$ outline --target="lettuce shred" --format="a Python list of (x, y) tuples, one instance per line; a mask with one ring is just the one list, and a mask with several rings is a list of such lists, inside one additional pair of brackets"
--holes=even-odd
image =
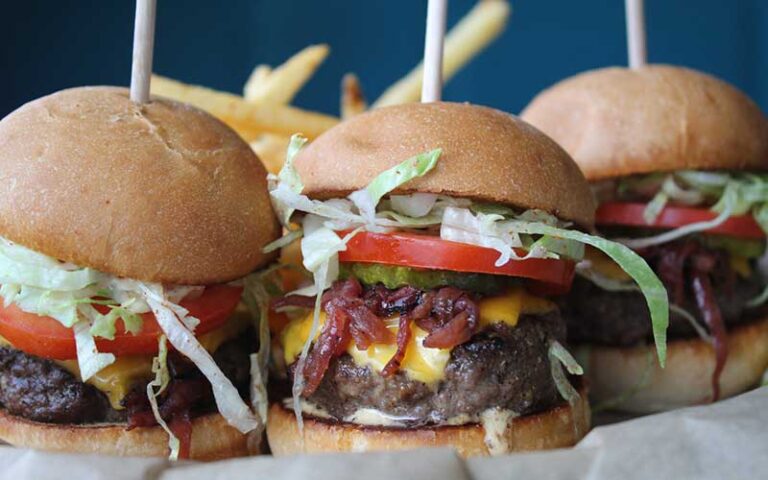
[[(100, 370), (114, 362), (114, 355), (97, 352), (94, 338), (114, 339), (117, 321), (121, 320), (127, 332), (137, 334), (142, 328), (142, 314), (151, 310), (138, 291), (134, 281), (115, 277), (99, 271), (62, 262), (14, 243), (0, 237), (0, 294), (6, 307), (13, 304), (25, 312), (54, 318), (65, 327), (72, 329), (75, 337), (78, 365), (83, 381), (87, 381)], [(177, 302), (193, 291), (202, 287), (180, 286), (167, 289), (169, 301)], [(95, 306), (106, 309), (106, 313), (97, 310)]]
[(197, 367), (210, 383), (219, 413), (226, 419), (229, 424), (244, 434), (263, 427), (259, 419), (242, 399), (236, 388), (220, 369), (211, 356), (199, 342), (190, 328), (188, 321), (189, 314), (184, 308), (170, 302), (161, 285), (148, 283), (137, 282), (138, 291), (149, 305), (161, 329), (174, 349), (186, 357)]
[(651, 225), (670, 201), (680, 204), (691, 206), (711, 205), (711, 210), (718, 215), (713, 220), (689, 224), (654, 236), (634, 239), (621, 239), (622, 243), (635, 248), (643, 248), (668, 242), (693, 233), (705, 231), (719, 226), (732, 216), (750, 214), (764, 231), (768, 232), (768, 175), (740, 172), (677, 171), (660, 177), (660, 173), (622, 180), (619, 191), (624, 192), (643, 192), (649, 188), (658, 186), (658, 191), (648, 204), (644, 213), (644, 220)]
[(158, 355), (152, 360), (152, 371), (155, 375), (155, 378), (147, 384), (146, 389), (147, 397), (151, 407), (155, 420), (168, 435), (169, 439), (169, 459), (174, 460), (178, 460), (180, 449), (180, 442), (160, 414), (157, 398), (165, 391), (170, 381), (170, 374), (167, 365), (167, 339), (164, 335), (160, 335), (158, 342)]

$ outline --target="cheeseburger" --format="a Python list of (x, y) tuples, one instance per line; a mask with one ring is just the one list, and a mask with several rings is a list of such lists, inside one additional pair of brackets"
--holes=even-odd
[(670, 293), (669, 355), (667, 369), (662, 369), (652, 360), (648, 311), (640, 294), (613, 262), (593, 250), (587, 252), (589, 270), (580, 270), (570, 296), (562, 302), (572, 343), (581, 345), (593, 395), (599, 400), (628, 411), (648, 412), (713, 401), (736, 394), (756, 385), (768, 365), (768, 323), (765, 319), (766, 281), (755, 266), (765, 250), (768, 210), (768, 121), (758, 107), (736, 88), (701, 72), (673, 66), (649, 66), (635, 70), (609, 68), (584, 73), (559, 83), (534, 99), (521, 116), (560, 143), (575, 159), (594, 188), (600, 204), (596, 214), (597, 230), (630, 246), (650, 264)]
[[(97, 87), (65, 90), (28, 103), (0, 121), (0, 305), (0, 440), (23, 447), (61, 451), (150, 456), (167, 455), (169, 443), (172, 456), (210, 459), (252, 453), (259, 440), (248, 435), (262, 427), (257, 408), (265, 401), (260, 379), (256, 320), (237, 307), (243, 299), (256, 311), (263, 298), (259, 274), (251, 274), (272, 260), (261, 248), (279, 236), (279, 226), (270, 207), (264, 168), (249, 148), (231, 129), (202, 111), (158, 97), (144, 106), (132, 103), (125, 88)], [(251, 393), (251, 371), (257, 380)]]
[(627, 248), (584, 233), (593, 227), (594, 203), (586, 180), (569, 156), (545, 135), (515, 117), (493, 109), (466, 104), (434, 103), (405, 105), (374, 110), (331, 129), (301, 151), (302, 138), (294, 137), (282, 172), (270, 182), (273, 204), (290, 232), (271, 249), (300, 236), (304, 265), (314, 278), (312, 284), (273, 302), (272, 309), (289, 320), (276, 336), (275, 363), (282, 368), (288, 388), (275, 387), (266, 434), (276, 456), (298, 452), (385, 450), (452, 445), (465, 457), (573, 445), (588, 429), (590, 415), (580, 368), (565, 348), (565, 325), (551, 296), (568, 291), (585, 242), (604, 250), (635, 276), (648, 297), (661, 336), (667, 310), (665, 291), (644, 262)]

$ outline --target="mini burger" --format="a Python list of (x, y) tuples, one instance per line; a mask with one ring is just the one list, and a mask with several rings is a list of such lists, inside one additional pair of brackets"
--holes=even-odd
[(284, 169), (269, 185), (273, 204), (290, 232), (271, 249), (300, 236), (304, 267), (312, 274), (313, 284), (273, 302), (273, 309), (290, 320), (277, 335), (276, 364), (282, 366), (289, 389), (274, 388), (267, 430), (270, 447), (276, 456), (302, 452), (387, 450), (450, 445), (466, 457), (573, 445), (589, 428), (589, 411), (579, 367), (565, 347), (565, 325), (551, 296), (568, 291), (584, 244), (594, 245), (621, 264), (647, 295), (662, 353), (667, 310), (665, 289), (641, 258), (625, 247), (584, 233), (593, 227), (594, 204), (588, 184), (571, 158), (549, 138), (515, 117), (493, 109), (466, 104), (434, 103), (405, 105), (374, 110), (331, 129), (301, 151), (301, 138), (292, 139)]
[(650, 264), (669, 290), (671, 314), (668, 366), (663, 371), (652, 359), (648, 311), (639, 292), (615, 263), (590, 249), (570, 296), (562, 302), (571, 342), (581, 346), (593, 396), (605, 405), (636, 412), (657, 411), (726, 398), (756, 385), (768, 365), (768, 322), (765, 315), (766, 281), (755, 266), (764, 252), (768, 219), (768, 120), (756, 105), (735, 88), (708, 75), (680, 67), (650, 66), (634, 70), (611, 68), (583, 73), (560, 83), (538, 95), (522, 114), (524, 118), (556, 140), (571, 154), (592, 183), (600, 204), (596, 214), (597, 229), (631, 247)]
[[(0, 121), (0, 358), (0, 440), (21, 447), (72, 452), (151, 456), (168, 455), (169, 438), (172, 456), (206, 459), (243, 455), (254, 451), (259, 438), (249, 442), (249, 432), (258, 432), (262, 422), (257, 407), (266, 407), (259, 368), (257, 322), (237, 307), (244, 299), (255, 311), (264, 301), (257, 271), (273, 259), (262, 252), (263, 246), (279, 236), (279, 225), (271, 209), (263, 167), (249, 148), (232, 130), (204, 112), (179, 103), (157, 98), (144, 105), (133, 104), (123, 88), (96, 87), (68, 89), (28, 103)], [(251, 371), (257, 379), (252, 389)]]

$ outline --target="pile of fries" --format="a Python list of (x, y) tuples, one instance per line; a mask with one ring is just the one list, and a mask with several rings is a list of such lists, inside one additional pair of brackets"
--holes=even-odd
[[(154, 74), (150, 85), (152, 94), (185, 102), (207, 111), (226, 123), (246, 139), (270, 172), (277, 173), (281, 168), (290, 136), (296, 132), (313, 139), (342, 120), (361, 113), (368, 108), (359, 79), (354, 73), (345, 74), (341, 83), (340, 117), (300, 109), (290, 105), (296, 95), (315, 73), (330, 52), (328, 45), (311, 45), (300, 51), (276, 68), (265, 65), (256, 66), (245, 84), (242, 96), (184, 83)], [(511, 10), (507, 0), (480, 0), (448, 34), (445, 39), (443, 77), (446, 82), (498, 37), (504, 30)], [(419, 64), (404, 77), (393, 84), (372, 104), (372, 108), (418, 101), (420, 95), (423, 66)]]

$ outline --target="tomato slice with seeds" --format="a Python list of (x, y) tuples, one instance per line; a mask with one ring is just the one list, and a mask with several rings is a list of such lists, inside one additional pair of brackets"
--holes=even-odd
[[(74, 332), (53, 318), (24, 312), (14, 305), (5, 308), (0, 301), (0, 335), (16, 348), (29, 354), (44, 358), (60, 360), (77, 359)], [(201, 296), (179, 302), (191, 315), (201, 320), (195, 331), (198, 335), (210, 332), (222, 326), (232, 314), (240, 301), (243, 288), (224, 285), (206, 287)], [(125, 331), (122, 321), (118, 320), (115, 340), (96, 339), (97, 348), (100, 352), (113, 353), (117, 356), (136, 355), (155, 355), (158, 350), (158, 338), (162, 333), (153, 313), (142, 314), (143, 324), (141, 331), (135, 335)]]
[[(596, 222), (598, 226), (603, 225), (632, 226), (650, 228), (671, 229), (681, 227), (693, 223), (711, 221), (717, 217), (717, 213), (705, 208), (701, 208), (674, 206), (666, 206), (661, 212), (655, 222), (647, 224), (643, 216), (647, 204), (640, 203), (610, 202), (600, 205), (596, 213)], [(751, 215), (730, 216), (723, 224), (705, 231), (708, 233), (728, 235), (736, 237), (761, 239), (766, 237), (765, 233)]]
[(512, 276), (526, 278), (561, 288), (569, 288), (574, 274), (574, 261), (555, 259), (532, 258), (521, 260), (512, 260), (501, 266), (494, 265), (500, 254), (493, 249), (445, 240), (435, 236), (402, 232), (384, 233), (359, 232), (350, 240), (345, 251), (339, 252), (339, 261), (347, 262), (374, 263), (428, 269)]

